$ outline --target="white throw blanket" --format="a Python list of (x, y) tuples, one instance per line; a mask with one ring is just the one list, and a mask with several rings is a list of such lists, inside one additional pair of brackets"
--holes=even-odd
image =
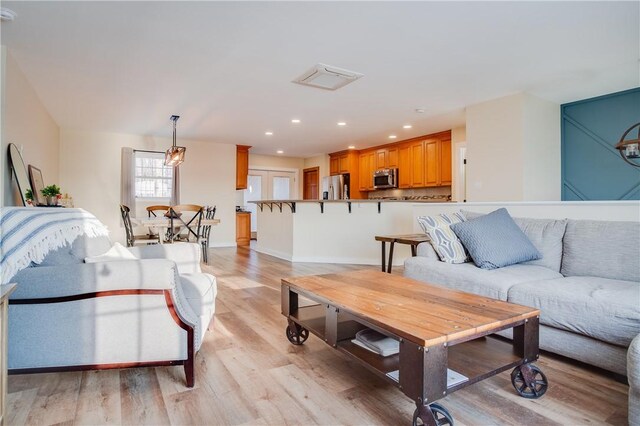
[(1, 283), (5, 284), (17, 273), (31, 264), (42, 262), (49, 252), (70, 244), (80, 235), (86, 235), (90, 237), (107, 236), (109, 231), (96, 217), (82, 209), (18, 207), (2, 207), (0, 211), (0, 269)]

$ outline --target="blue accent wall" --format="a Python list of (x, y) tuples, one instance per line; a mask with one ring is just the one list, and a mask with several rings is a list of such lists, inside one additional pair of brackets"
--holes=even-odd
[(562, 133), (561, 137), (562, 151), (562, 200), (640, 200), (640, 168), (631, 166), (621, 158), (619, 152), (614, 147), (624, 132), (634, 124), (640, 122), (640, 88), (561, 105)]

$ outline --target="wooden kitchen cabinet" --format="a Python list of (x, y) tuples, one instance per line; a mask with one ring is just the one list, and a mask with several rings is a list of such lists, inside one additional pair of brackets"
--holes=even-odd
[(251, 237), (251, 212), (236, 212), (236, 242), (238, 246), (249, 246)]
[(424, 141), (411, 142), (411, 187), (416, 188), (425, 186), (425, 169), (424, 146)]
[(359, 152), (352, 150), (347, 150), (329, 154), (330, 158), (330, 175), (349, 174), (350, 178), (350, 188), (351, 192), (348, 196), (352, 199), (366, 198), (365, 194), (360, 194), (360, 183), (361, 171), (359, 157)]
[(439, 181), (440, 172), (439, 149), (439, 141), (435, 139), (425, 141), (425, 186), (437, 186)]
[(451, 185), (452, 179), (451, 156), (451, 139), (445, 139), (443, 140), (429, 140), (425, 141), (425, 162), (426, 166), (425, 171), (426, 175), (425, 182), (425, 186), (446, 186)]
[(452, 185), (452, 155), (451, 140), (449, 139), (447, 140), (441, 140), (440, 147), (440, 186), (447, 186)]
[(411, 145), (408, 143), (399, 146), (398, 151), (398, 188), (412, 188), (412, 176), (411, 169), (412, 171), (411, 152)]
[(376, 152), (370, 151), (371, 152), (366, 152), (359, 155), (359, 167), (360, 171), (359, 184), (360, 191), (369, 191), (374, 189), (373, 184), (373, 174), (376, 169)]
[(339, 169), (339, 157), (330, 155), (330, 175), (335, 175), (340, 174)]
[(397, 168), (399, 167), (398, 160), (398, 147), (392, 147), (387, 150), (387, 160), (386, 167), (389, 168)]
[(252, 146), (241, 145), (237, 145), (236, 158), (236, 190), (247, 189), (247, 183), (249, 164), (249, 150)]
[(387, 157), (388, 151), (385, 149), (380, 149), (375, 152), (375, 170), (383, 169), (388, 168), (388, 164)]

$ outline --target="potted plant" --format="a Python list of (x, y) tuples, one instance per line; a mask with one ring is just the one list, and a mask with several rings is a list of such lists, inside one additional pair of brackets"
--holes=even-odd
[(56, 206), (58, 203), (58, 198), (61, 194), (60, 187), (54, 184), (55, 185), (50, 185), (46, 187), (41, 190), (42, 195), (46, 198), (47, 204), (49, 206)]
[(33, 203), (33, 193), (31, 189), (27, 189), (25, 192), (25, 199), (27, 203), (27, 204), (32, 205)]

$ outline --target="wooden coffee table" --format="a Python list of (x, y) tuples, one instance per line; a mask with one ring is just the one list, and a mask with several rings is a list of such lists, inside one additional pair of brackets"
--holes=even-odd
[[(313, 333), (333, 347), (355, 359), (370, 370), (396, 386), (417, 404), (413, 419), (414, 424), (444, 425), (453, 423), (453, 419), (446, 409), (436, 401), (455, 391), (512, 368), (511, 379), (517, 392), (525, 398), (538, 398), (546, 392), (548, 382), (541, 370), (531, 363), (539, 357), (538, 339), (539, 310), (468, 293), (448, 289), (377, 271), (364, 270), (337, 274), (298, 277), (282, 279), (282, 313), (288, 318), (287, 337), (292, 344), (300, 345)], [(385, 358), (351, 342), (357, 331), (370, 328), (399, 341), (399, 353)], [(506, 329), (513, 329), (513, 342), (494, 338), (487, 335)], [(302, 306), (299, 295), (308, 300), (307, 306)]]

